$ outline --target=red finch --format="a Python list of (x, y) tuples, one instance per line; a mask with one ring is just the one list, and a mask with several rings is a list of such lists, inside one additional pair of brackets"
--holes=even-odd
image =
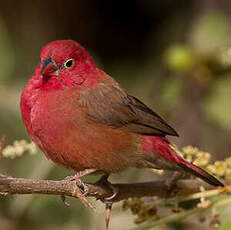
[(24, 123), (31, 138), (50, 159), (57, 163), (81, 173), (78, 175), (84, 175), (85, 173), (97, 171), (108, 174), (122, 171), (130, 167), (163, 169), (189, 172), (199, 177), (208, 183), (215, 186), (224, 186), (220, 181), (200, 168), (190, 163), (175, 153), (165, 135), (178, 136), (175, 130), (170, 126), (156, 113), (135, 97), (129, 94), (112, 78), (97, 67), (93, 59), (84, 48), (74, 41), (70, 40), (61, 40), (52, 42), (45, 46), (41, 53), (41, 62), (36, 69), (33, 75), (24, 89), (21, 98), (21, 110)]

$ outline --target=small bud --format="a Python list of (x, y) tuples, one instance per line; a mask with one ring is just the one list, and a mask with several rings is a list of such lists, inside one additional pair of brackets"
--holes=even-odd
[(226, 162), (220, 161), (216, 161), (214, 164), (216, 172), (216, 175), (220, 176), (224, 176), (225, 172), (227, 168), (227, 166)]
[(227, 179), (231, 179), (231, 169), (228, 168), (225, 173), (225, 178)]
[(199, 150), (198, 149), (197, 147), (190, 146), (186, 146), (182, 148), (182, 151), (187, 155), (193, 155), (197, 154)]
[(210, 206), (211, 202), (210, 200), (203, 200), (203, 202), (198, 203), (197, 206), (199, 208), (208, 208)]
[(231, 157), (229, 157), (225, 159), (225, 161), (228, 167), (231, 167)]
[(196, 156), (196, 161), (195, 159), (194, 164), (200, 167), (204, 167), (209, 163), (211, 156), (208, 152), (199, 151)]
[(26, 152), (30, 153), (28, 154), (33, 154), (37, 153), (37, 149), (34, 143), (33, 142), (29, 143), (25, 140), (15, 140), (12, 145), (9, 145), (5, 147), (2, 151), (2, 156), (8, 158), (14, 159), (15, 157), (19, 157), (23, 155)]

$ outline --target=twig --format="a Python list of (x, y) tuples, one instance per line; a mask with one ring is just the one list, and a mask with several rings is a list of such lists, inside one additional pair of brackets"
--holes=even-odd
[(184, 201), (193, 200), (198, 199), (204, 197), (208, 197), (206, 198), (213, 196), (218, 195), (222, 192), (218, 189), (214, 189), (212, 190), (206, 190), (202, 192), (191, 194), (187, 196), (178, 196), (167, 200), (167, 203), (172, 203), (176, 202), (178, 203)]
[[(214, 189), (214, 187), (207, 184), (200, 180), (194, 179), (184, 179), (177, 182), (174, 190), (170, 191), (169, 192), (168, 187), (165, 183), (165, 180), (161, 180), (150, 182), (141, 183), (121, 184), (112, 184), (118, 191), (115, 197), (110, 201), (116, 202), (132, 197), (139, 197), (152, 196), (165, 197), (169, 198), (178, 195), (183, 196), (197, 192), (200, 192), (200, 186), (204, 186), (206, 190), (210, 189)], [(60, 195), (73, 197), (80, 198), (85, 204), (89, 206), (89, 204), (85, 202), (85, 196), (84, 198), (79, 194), (80, 190), (76, 189), (76, 182), (72, 181), (67, 181), (63, 180), (59, 181), (16, 178), (6, 175), (0, 174), (0, 193), (5, 194), (39, 194)], [(97, 199), (101, 199), (112, 196), (113, 192), (110, 188), (104, 184), (95, 182), (95, 184), (85, 183), (88, 187), (88, 192), (87, 196), (91, 196)]]

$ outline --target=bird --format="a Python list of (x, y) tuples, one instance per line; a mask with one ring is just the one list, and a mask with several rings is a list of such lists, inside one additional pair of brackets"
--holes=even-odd
[(223, 186), (222, 182), (204, 170), (186, 160), (175, 152), (166, 136), (178, 136), (177, 132), (162, 118), (155, 112), (141, 101), (124, 90), (117, 81), (98, 67), (90, 54), (78, 42), (71, 40), (58, 40), (48, 43), (42, 50), (40, 56), (41, 60), (34, 73), (22, 91), (20, 105), (23, 121), (31, 138), (48, 158), (60, 165), (77, 172), (78, 177), (91, 173), (100, 173), (108, 175), (126, 170), (130, 167), (160, 169), (191, 173), (214, 186)]

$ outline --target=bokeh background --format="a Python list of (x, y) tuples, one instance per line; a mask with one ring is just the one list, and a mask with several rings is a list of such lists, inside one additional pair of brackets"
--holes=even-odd
[[(151, 0), (115, 1), (105, 0), (33, 1), (24, 0), (18, 1), (9, 0), (0, 2), (0, 136), (6, 136), (5, 144), (12, 144), (14, 140), (29, 139), (22, 122), (19, 107), (20, 93), (39, 62), (40, 49), (47, 43), (53, 40), (70, 38), (77, 41), (85, 47), (94, 57), (99, 66), (122, 84), (130, 92), (142, 100), (168, 121), (180, 133), (180, 138), (170, 138), (177, 146), (193, 145), (211, 153), (214, 159), (222, 159), (230, 155), (231, 140), (231, 2), (224, 0), (175, 0), (155, 1)], [(103, 205), (97, 202), (99, 213), (95, 214), (85, 208), (76, 199), (68, 199), (72, 207), (66, 208), (61, 202), (59, 197), (39, 195), (28, 196), (0, 196), (0, 230), (25, 230), (30, 229), (41, 230), (104, 229)], [(0, 164), (0, 171), (17, 177), (61, 179), (72, 173), (46, 160), (41, 153), (31, 156), (26, 155), (16, 159), (1, 159)], [(122, 212), (118, 204), (113, 211), (111, 225), (111, 229), (128, 229), (134, 225), (132, 215), (128, 212)], [(126, 173), (111, 177), (111, 181), (151, 180), (149, 172), (131, 170)], [(200, 223), (194, 222), (184, 222), (180, 224), (163, 227), (158, 229), (199, 229)], [(211, 229), (203, 225), (203, 229)], [(222, 218), (226, 220), (226, 213)]]

